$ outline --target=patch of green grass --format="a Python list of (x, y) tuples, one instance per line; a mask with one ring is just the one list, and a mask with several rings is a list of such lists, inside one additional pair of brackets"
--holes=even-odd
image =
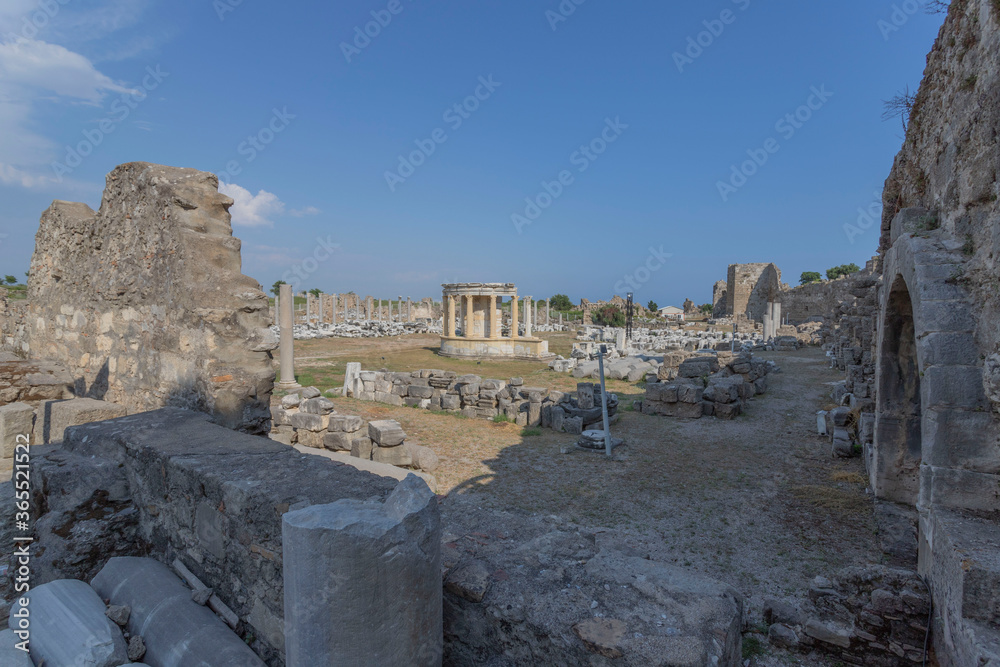
[(493, 417), (492, 421), (495, 423), (508, 423), (512, 421), (504, 412)]
[(760, 638), (754, 635), (743, 637), (742, 646), (742, 656), (744, 660), (747, 660), (756, 657), (763, 656), (766, 652), (766, 647)]
[(428, 410), (426, 411), (432, 414), (449, 416), (460, 419), (467, 419), (467, 416), (460, 412), (456, 412), (443, 410)]
[(521, 433), (521, 437), (529, 437), (538, 436), (542, 435), (542, 430), (539, 428), (524, 428)]

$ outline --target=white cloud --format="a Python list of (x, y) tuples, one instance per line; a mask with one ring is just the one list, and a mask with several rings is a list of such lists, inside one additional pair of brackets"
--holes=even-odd
[(0, 43), (0, 91), (9, 93), (12, 86), (40, 89), (50, 91), (58, 95), (77, 99), (97, 105), (107, 92), (130, 93), (134, 91), (114, 81), (98, 71), (88, 59), (61, 46), (36, 40), (20, 39), (14, 42)]
[(290, 216), (297, 217), (303, 217), (316, 215), (322, 212), (317, 207), (309, 206), (303, 209), (294, 209), (288, 212)]
[(285, 213), (285, 206), (275, 194), (262, 190), (255, 195), (246, 189), (233, 183), (220, 182), (219, 191), (233, 199), (235, 203), (230, 210), (233, 226), (256, 227), (274, 227), (272, 218)]

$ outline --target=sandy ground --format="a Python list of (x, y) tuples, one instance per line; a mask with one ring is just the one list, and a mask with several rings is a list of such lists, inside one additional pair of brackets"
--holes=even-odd
[[(575, 437), (542, 429), (541, 435), (525, 436), (517, 426), (338, 398), (337, 412), (398, 420), (411, 438), (435, 450), (441, 458), (438, 480), (447, 532), (449, 522), (486, 533), (504, 532), (496, 518), (502, 512), (542, 520), (554, 514), (562, 521), (603, 532), (616, 541), (732, 585), (746, 596), (749, 628), (761, 627), (763, 598), (803, 596), (811, 579), (851, 565), (881, 562), (871, 501), (866, 492), (861, 459), (832, 459), (828, 440), (815, 435), (815, 411), (829, 407), (829, 383), (839, 379), (818, 348), (808, 348), (795, 352), (763, 354), (777, 362), (783, 372), (771, 375), (769, 392), (752, 400), (745, 414), (730, 422), (709, 418), (688, 421), (625, 412), (613, 432), (627, 442), (613, 460), (588, 452), (560, 453), (560, 447), (574, 442)], [(384, 347), (378, 341), (332, 340), (299, 346), (303, 373), (363, 357), (386, 356), (392, 369), (454, 368), (455, 361), (436, 357), (427, 341), (399, 339)], [(536, 364), (531, 368), (518, 367), (517, 373), (480, 373), (484, 378), (524, 374), (526, 383), (566, 390), (577, 381)], [(756, 665), (835, 664), (817, 656), (792, 655), (765, 647), (765, 653), (755, 658)], [(633, 398), (642, 394), (641, 386), (620, 382), (612, 390)]]

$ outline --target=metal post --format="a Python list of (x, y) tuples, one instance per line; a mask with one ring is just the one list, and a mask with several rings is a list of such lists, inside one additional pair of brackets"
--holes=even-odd
[(610, 434), (607, 404), (607, 397), (603, 359), (607, 351), (607, 347), (601, 344), (599, 358), (599, 367), (601, 386), (601, 394), (602, 410), (606, 455), (609, 459), (612, 455), (612, 442)]
[(633, 320), (633, 293), (629, 292), (627, 295), (626, 332), (626, 340), (630, 342), (632, 338)]

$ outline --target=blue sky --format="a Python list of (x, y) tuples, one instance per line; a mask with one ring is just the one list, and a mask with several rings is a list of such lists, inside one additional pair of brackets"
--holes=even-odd
[(28, 267), (39, 216), (53, 199), (84, 201), (97, 209), (106, 173), (121, 163), (138, 160), (212, 171), (234, 199), (234, 232), (243, 242), (244, 271), (268, 287), (281, 277), (299, 287), (388, 296), (438, 296), (443, 281), (514, 281), (523, 295), (603, 299), (632, 290), (641, 303), (707, 302), (729, 263), (774, 261), (792, 284), (801, 272), (867, 260), (877, 249), (877, 227), (844, 232), (877, 198), (902, 139), (900, 123), (881, 121), (882, 101), (907, 86), (915, 91), (943, 16), (916, 11), (917, 1), (845, 0), (834, 4), (793, 0), (719, 0), (680, 2), (581, 0), (486, 0), (469, 3), (400, 0), (264, 3), (247, 0), (2, 0), (0, 24), (0, 272), (22, 276)]

